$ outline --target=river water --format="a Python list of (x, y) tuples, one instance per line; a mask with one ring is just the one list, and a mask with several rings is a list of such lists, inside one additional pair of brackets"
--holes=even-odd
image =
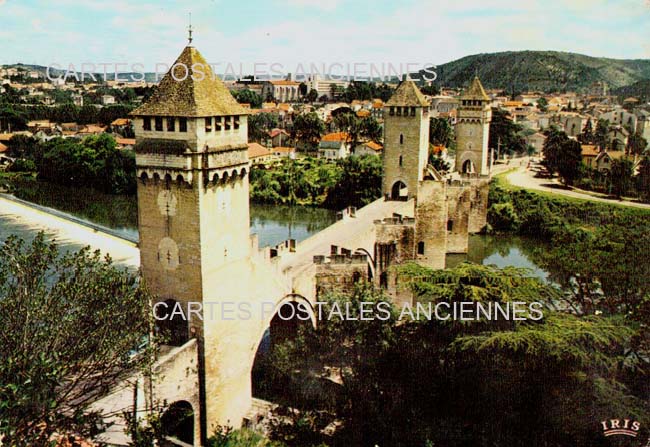
[[(109, 228), (119, 235), (132, 240), (138, 240), (137, 221), (137, 204), (135, 196), (108, 195), (87, 189), (76, 189), (30, 180), (17, 180), (11, 182), (14, 188), (13, 195), (20, 199), (62, 212), (86, 221)], [(301, 241), (335, 222), (335, 212), (330, 210), (297, 206), (268, 205), (250, 204), (251, 232), (259, 235), (259, 247), (276, 245), (291, 238)], [(10, 224), (0, 216), (0, 240), (13, 233), (26, 237), (30, 231)]]
[[(137, 204), (134, 196), (122, 196), (108, 195), (87, 189), (81, 190), (29, 180), (12, 182), (15, 188), (14, 194), (18, 198), (63, 212), (84, 220), (109, 228), (123, 236), (132, 239), (137, 239)], [(251, 204), (251, 233), (258, 234), (260, 247), (278, 244), (287, 239), (293, 238), (300, 242), (335, 222), (335, 212), (323, 209), (297, 206), (265, 205)], [(469, 242), (469, 253), (462, 255), (447, 255), (447, 266), (452, 267), (464, 261), (469, 261), (482, 264), (492, 264), (500, 267), (511, 266), (528, 268), (534, 276), (547, 281), (548, 274), (533, 262), (532, 250), (542, 246), (542, 242), (530, 239), (510, 236), (504, 237), (472, 235)], [(0, 214), (0, 241), (13, 234), (26, 239), (33, 235), (35, 230), (4, 218)]]

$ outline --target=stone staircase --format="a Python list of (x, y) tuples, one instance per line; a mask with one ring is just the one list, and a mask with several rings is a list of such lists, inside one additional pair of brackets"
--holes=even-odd
[(265, 434), (269, 432), (271, 420), (272, 420), (273, 416), (272, 412), (278, 405), (268, 401), (256, 398), (253, 397), (251, 407), (244, 417), (244, 426), (252, 430)]

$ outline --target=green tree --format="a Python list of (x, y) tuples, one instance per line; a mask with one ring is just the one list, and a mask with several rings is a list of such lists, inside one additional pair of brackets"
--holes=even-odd
[(372, 155), (367, 155), (363, 156), (351, 156), (337, 161), (337, 165), (343, 170), (335, 186), (328, 191), (325, 204), (330, 208), (337, 209), (341, 209), (350, 205), (360, 207), (372, 202), (381, 196), (381, 186), (382, 164), (380, 157)]
[(441, 118), (431, 118), (429, 122), (429, 142), (434, 145), (441, 145), (445, 147), (448, 147), (454, 137), (454, 132), (452, 127), (450, 123), (447, 119)]
[(306, 94), (305, 98), (308, 102), (312, 103), (316, 101), (318, 98), (318, 91), (314, 89), (310, 89), (308, 93)]
[(542, 112), (546, 112), (548, 106), (548, 102), (545, 97), (540, 97), (537, 101), (537, 108)]
[(317, 147), (320, 141), (322, 135), (325, 131), (325, 125), (315, 112), (310, 112), (310, 113), (298, 115), (294, 121), (291, 134), (294, 139), (313, 149)]
[(644, 156), (641, 161), (639, 167), (639, 173), (637, 177), (637, 189), (640, 193), (642, 199), (646, 202), (650, 202), (650, 156)]
[(79, 142), (68, 139), (56, 138), (45, 143), (42, 150), (43, 155), (35, 159), (39, 178), (66, 186), (87, 186), (108, 193), (119, 194), (134, 193), (136, 188), (135, 177), (135, 156), (133, 151), (117, 150), (114, 138), (107, 133), (94, 136), (90, 136)]
[(500, 147), (501, 154), (506, 153), (511, 155), (515, 153), (520, 154), (526, 153), (527, 147), (525, 140), (522, 135), (523, 128), (518, 124), (514, 123), (506, 112), (495, 108), (492, 113), (492, 118), (490, 123), (489, 142), (489, 147), (494, 148)]
[(562, 143), (558, 154), (557, 155), (557, 171), (563, 184), (566, 185), (573, 185), (575, 181), (581, 177), (582, 169), (582, 160), (581, 151), (582, 151), (580, 143), (571, 139), (567, 139)]
[(278, 118), (275, 114), (263, 112), (255, 114), (249, 116), (248, 121), (248, 132), (249, 140), (252, 141), (261, 142), (268, 137), (268, 132), (273, 129), (278, 127)]
[(633, 161), (623, 158), (618, 160), (613, 160), (611, 164), (608, 176), (612, 189), (612, 193), (619, 199), (625, 194), (626, 194), (632, 183), (634, 172)]
[(234, 92), (235, 97), (237, 101), (241, 103), (250, 104), (252, 108), (257, 108), (261, 107), (262, 103), (262, 99), (260, 95), (253, 91), (247, 88), (239, 91)]
[(610, 130), (610, 124), (608, 120), (598, 119), (596, 127), (594, 134), (593, 142), (601, 149), (599, 150), (604, 150), (608, 148), (608, 134)]
[[(626, 387), (625, 375), (635, 371), (635, 360), (622, 361), (622, 353), (631, 345), (633, 332), (622, 316), (583, 316), (552, 310), (560, 297), (557, 289), (538, 280), (522, 269), (464, 264), (454, 269), (434, 270), (409, 263), (396, 269), (399, 280), (423, 307), (445, 303), (451, 308), (462, 303), (540, 303), (544, 314), (541, 320), (476, 319), (463, 321), (421, 318), (413, 321), (398, 308), (371, 320), (329, 317), (332, 308), (349, 309), (351, 318), (357, 315), (363, 301), (372, 308), (387, 299), (367, 286), (359, 286), (351, 293), (328, 295), (322, 308), (323, 317), (315, 330), (304, 328), (298, 338), (274, 351), (273, 378), (283, 385), (285, 399), (294, 396), (300, 401), (285, 401), (284, 405), (296, 405), (325, 419), (314, 428), (338, 419), (339, 427), (330, 442), (335, 445), (447, 446), (480, 445), (537, 446), (562, 445), (606, 445), (601, 433), (593, 428), (600, 415), (620, 411), (642, 418), (648, 414), (648, 405), (640, 394)], [(328, 382), (334, 371), (336, 383)], [(528, 436), (521, 436), (523, 426)]]
[(146, 340), (151, 328), (150, 298), (134, 276), (113, 266), (109, 257), (101, 258), (98, 252), (92, 253), (86, 248), (78, 252), (59, 253), (56, 245), (46, 242), (42, 232), (30, 244), (10, 236), (0, 247), (0, 323), (3, 328), (0, 337), (0, 436), (4, 437), (3, 444), (21, 446), (46, 446), (53, 433), (65, 434), (71, 432), (90, 436), (96, 421), (87, 411), (89, 404), (128, 372), (145, 366), (151, 355), (134, 351)]
[(307, 95), (308, 91), (308, 87), (306, 83), (302, 82), (299, 85), (299, 92), (302, 97), (304, 97)]
[(629, 136), (626, 148), (626, 153), (630, 155), (639, 155), (643, 154), (646, 149), (648, 145), (648, 141), (644, 138), (640, 132), (631, 132)]
[(24, 112), (17, 110), (11, 105), (6, 105), (1, 107), (0, 108), (0, 131), (18, 131), (27, 129), (27, 119)]
[(568, 141), (568, 137), (565, 132), (554, 126), (545, 131), (546, 139), (542, 149), (542, 153), (544, 158), (543, 163), (551, 175), (558, 171), (559, 165), (560, 153), (564, 144)]
[(586, 123), (581, 134), (578, 135), (578, 140), (583, 144), (593, 144), (595, 136), (594, 135), (593, 125), (590, 117)]

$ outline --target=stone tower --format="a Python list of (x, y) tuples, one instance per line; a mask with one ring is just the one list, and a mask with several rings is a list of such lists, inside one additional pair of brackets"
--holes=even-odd
[(491, 164), (488, 159), (489, 124), (491, 119), (491, 109), (489, 105), (489, 100), (478, 77), (475, 77), (470, 86), (461, 96), (458, 111), (456, 129), (456, 140), (457, 144), (456, 155), (456, 171), (465, 174), (477, 174), (481, 176), (486, 176), (490, 174)]
[[(201, 55), (193, 46), (187, 46), (147, 102), (133, 112), (136, 140), (138, 215), (142, 274), (148, 288), (159, 302), (164, 302), (168, 311), (178, 302), (186, 314), (187, 304), (209, 302), (215, 295), (229, 298), (235, 296), (227, 286), (215, 291), (214, 279), (233, 275), (223, 272), (248, 261), (250, 256), (248, 159), (247, 152), (247, 111), (238, 104)], [(198, 374), (198, 394), (188, 398), (195, 414), (201, 417), (194, 426), (203, 439), (208, 422), (224, 421), (231, 416), (218, 414), (205, 397), (228, 394), (225, 386), (243, 387), (247, 385), (216, 383), (221, 377), (210, 358), (223, 342), (203, 318), (193, 317), (161, 322), (170, 339), (169, 344), (184, 347), (191, 338), (196, 340), (196, 362)], [(199, 315), (204, 312), (194, 304)], [(233, 405), (238, 414), (244, 411)], [(242, 408), (250, 403), (242, 402)]]
[(406, 200), (417, 196), (418, 185), (423, 179), (428, 160), (429, 113), (428, 109), (429, 103), (412, 80), (407, 79), (401, 82), (392, 96), (386, 104), (384, 110), (384, 126), (385, 130), (383, 164), (382, 192), (384, 196), (393, 200)]

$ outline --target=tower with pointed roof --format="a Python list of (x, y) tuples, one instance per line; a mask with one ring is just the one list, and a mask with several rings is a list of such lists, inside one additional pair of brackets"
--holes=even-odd
[(384, 106), (384, 146), (382, 191), (384, 196), (392, 200), (405, 200), (417, 196), (418, 184), (423, 180), (428, 158), (429, 112), (429, 103), (412, 80), (406, 79), (401, 82), (392, 96)]
[[(247, 139), (247, 111), (237, 103), (225, 86), (212, 72), (208, 64), (195, 47), (187, 45), (147, 102), (132, 112), (136, 137), (136, 154), (138, 213), (142, 275), (147, 286), (155, 297), (154, 311), (168, 317), (178, 303), (183, 313), (158, 321), (159, 329), (168, 337), (168, 344), (186, 347), (189, 339), (196, 339), (197, 354), (191, 362), (198, 371), (198, 383), (187, 398), (195, 413), (195, 440), (204, 437), (208, 424), (223, 423), (230, 419), (236, 424), (250, 404), (250, 386), (246, 381), (236, 382), (225, 380), (227, 372), (218, 363), (224, 337), (216, 331), (227, 331), (226, 326), (204, 324), (200, 304), (216, 299), (238, 299), (236, 285), (229, 285), (234, 269), (246, 276), (246, 265), (250, 257), (249, 198)], [(234, 400), (229, 408), (216, 407), (217, 395)], [(170, 383), (185, 387), (188, 379), (171, 377)], [(196, 313), (190, 318), (187, 311), (192, 305)], [(216, 290), (215, 284), (223, 284), (221, 290)]]
[(490, 168), (488, 143), (489, 135), (489, 125), (491, 118), (490, 100), (477, 76), (475, 76), (470, 85), (463, 93), (460, 98), (460, 103), (457, 114), (456, 133), (456, 170), (463, 174), (486, 176), (490, 174)]

